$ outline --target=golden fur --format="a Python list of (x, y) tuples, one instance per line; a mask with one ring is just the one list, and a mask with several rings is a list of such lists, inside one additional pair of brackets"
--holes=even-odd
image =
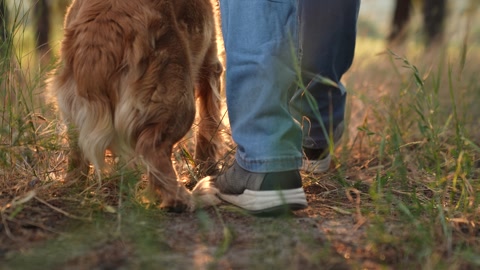
[(200, 100), (199, 113), (200, 119), (195, 156), (196, 160), (212, 165), (215, 159), (220, 140), (216, 133), (220, 120), (219, 84), (222, 67), (218, 59), (215, 38), (215, 23), (210, 0), (75, 0), (69, 8), (65, 20), (60, 65), (49, 82), (49, 89), (56, 99), (60, 111), (69, 129), (69, 137), (71, 150), (68, 177), (72, 178), (87, 174), (90, 161), (98, 171), (104, 167), (104, 156), (107, 149), (126, 160), (134, 158), (141, 160), (147, 169), (150, 185), (162, 199), (161, 207), (173, 210), (195, 209), (190, 193), (179, 183), (171, 161), (172, 148), (190, 129), (195, 117), (195, 91)]

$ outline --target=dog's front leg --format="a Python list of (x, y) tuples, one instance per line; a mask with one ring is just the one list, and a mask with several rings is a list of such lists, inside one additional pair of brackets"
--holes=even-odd
[(195, 156), (196, 163), (200, 165), (201, 172), (207, 175), (212, 175), (217, 172), (216, 161), (222, 142), (221, 136), (219, 131), (221, 127), (221, 109), (220, 89), (221, 87), (220, 78), (223, 71), (223, 68), (217, 57), (216, 45), (212, 44), (211, 48), (207, 54), (203, 65), (201, 71), (197, 85), (197, 95), (200, 101), (199, 114), (200, 120), (198, 128)]

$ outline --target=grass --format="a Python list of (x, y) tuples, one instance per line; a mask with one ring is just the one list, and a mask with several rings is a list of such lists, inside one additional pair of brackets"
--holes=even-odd
[[(478, 99), (478, 80), (474, 79), (474, 71), (449, 57), (459, 53), (457, 48), (439, 48), (436, 52), (440, 57), (425, 66), (417, 67), (410, 61), (391, 52), (377, 57), (390, 61), (394, 79), (399, 86), (391, 88), (391, 84), (371, 89), (365, 89), (359, 96), (369, 96), (368, 92), (377, 91), (377, 102), (374, 107), (366, 105), (370, 114), (364, 117), (357, 134), (357, 146), (363, 138), (368, 147), (359, 146), (363, 155), (362, 159), (368, 161), (363, 167), (375, 167), (370, 179), (367, 199), (372, 207), (364, 209), (370, 216), (371, 226), (368, 231), (371, 243), (380, 259), (389, 257), (384, 252), (395, 254), (391, 259), (395, 266), (401, 268), (422, 266), (429, 269), (470, 267), (479, 263), (471, 255), (479, 252), (478, 242), (479, 186), (478, 182), (479, 160), (478, 144), (479, 140), (478, 125), (473, 119), (478, 118), (479, 112), (472, 101)], [(419, 62), (431, 60), (420, 49), (410, 52), (412, 58), (418, 58)], [(478, 44), (469, 50), (470, 62), (478, 58)], [(391, 76), (374, 67), (367, 67), (380, 73), (375, 75), (386, 79)], [(350, 164), (349, 160), (343, 160), (341, 164)], [(370, 99), (363, 102), (368, 104)]]
[[(414, 42), (387, 51), (381, 35), (359, 36), (355, 64), (344, 79), (349, 90), (348, 127), (342, 144), (336, 152), (335, 168), (323, 175), (303, 175), (310, 207), (294, 216), (275, 219), (251, 217), (233, 207), (225, 205), (188, 214), (169, 214), (144, 201), (144, 181), (139, 173), (119, 168), (109, 177), (103, 179), (101, 188), (93, 175), (87, 182), (64, 183), (65, 158), (68, 152), (63, 139), (57, 117), (42, 97), (45, 76), (52, 66), (38, 67), (30, 42), (25, 41), (31, 34), (26, 18), (20, 14), (13, 15), (12, 38), (2, 45), (0, 60), (0, 95), (3, 102), (0, 108), (0, 269), (70, 268), (87, 269), (207, 269), (214, 268), (263, 269), (276, 267), (280, 269), (405, 269), (471, 269), (480, 267), (480, 180), (480, 111), (477, 104), (480, 99), (480, 84), (476, 63), (480, 62), (480, 43), (468, 39), (429, 51)], [(184, 165), (189, 155), (191, 140), (187, 138), (175, 154), (178, 171), (182, 178), (191, 178), (195, 171)]]

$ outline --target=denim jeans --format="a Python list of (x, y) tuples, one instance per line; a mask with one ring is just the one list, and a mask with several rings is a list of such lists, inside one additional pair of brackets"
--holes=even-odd
[[(360, 0), (220, 0), (222, 28), (226, 52), (226, 92), (229, 117), (233, 139), (237, 145), (236, 158), (239, 165), (247, 170), (258, 173), (285, 171), (298, 169), (302, 163), (302, 146), (321, 149), (328, 146), (328, 130), (333, 130), (344, 118), (346, 92), (340, 82), (342, 76), (352, 64), (356, 33), (356, 24)], [(318, 82), (317, 74), (336, 82), (338, 87)], [(307, 102), (304, 90), (310, 92), (316, 102), (315, 109)], [(308, 86), (305, 90), (302, 85)]]

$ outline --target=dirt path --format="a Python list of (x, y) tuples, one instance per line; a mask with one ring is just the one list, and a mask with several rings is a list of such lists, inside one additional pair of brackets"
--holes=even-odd
[(91, 221), (78, 221), (53, 210), (55, 199), (50, 206), (34, 200), (11, 221), (7, 222), (9, 233), (7, 234), (3, 225), (0, 229), (0, 261), (6, 269), (37, 269), (45, 267), (59, 269), (349, 269), (361, 267), (375, 269), (381, 265), (381, 261), (369, 252), (366, 236), (366, 221), (358, 214), (355, 199), (345, 195), (345, 189), (339, 188), (325, 189), (326, 185), (311, 184), (306, 187), (309, 204), (307, 209), (295, 212), (293, 216), (278, 218), (260, 218), (251, 216), (230, 205), (223, 204), (218, 207), (198, 211), (194, 213), (172, 214), (150, 209), (143, 209), (133, 206), (127, 208), (121, 216), (117, 214), (101, 214)]

